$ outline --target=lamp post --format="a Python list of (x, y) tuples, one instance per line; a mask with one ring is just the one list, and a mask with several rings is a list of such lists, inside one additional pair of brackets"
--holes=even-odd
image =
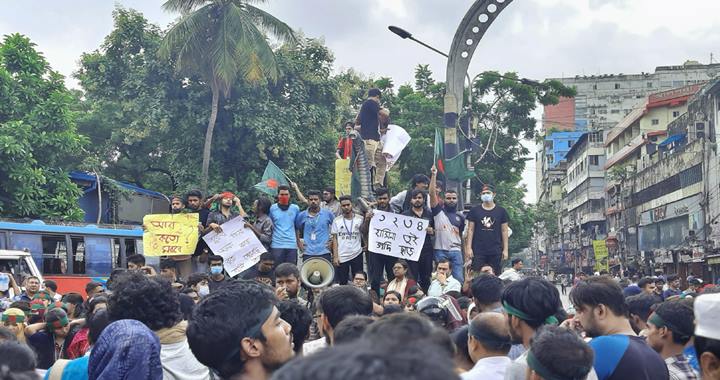
[[(470, 61), (479, 42), (488, 28), (506, 6), (510, 4), (513, 0), (476, 0), (465, 15), (457, 29), (451, 45), (450, 50), (447, 54), (413, 37), (412, 34), (401, 28), (394, 26), (389, 27), (390, 31), (404, 39), (410, 39), (448, 58), (446, 74), (446, 92), (444, 98), (444, 115), (443, 119), (444, 133), (444, 159), (453, 158), (458, 154), (458, 140), (457, 135), (458, 121), (462, 108), (464, 86), (463, 82), (468, 78), (468, 86), (472, 85), (467, 74)], [(463, 203), (469, 203), (472, 199), (470, 179), (465, 182), (465, 193)], [(448, 187), (457, 189), (458, 183), (454, 181), (448, 181)], [(473, 170), (468, 156), (466, 156), (466, 164), (468, 169)]]

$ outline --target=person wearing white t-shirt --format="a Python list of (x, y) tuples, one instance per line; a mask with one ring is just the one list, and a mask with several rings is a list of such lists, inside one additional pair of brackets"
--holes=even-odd
[(359, 272), (363, 270), (362, 240), (362, 233), (364, 218), (354, 213), (352, 202), (350, 196), (341, 196), (339, 200), (341, 208), (342, 215), (335, 218), (331, 228), (333, 252), (333, 263), (336, 268), (335, 280), (337, 284), (345, 285), (354, 273)]

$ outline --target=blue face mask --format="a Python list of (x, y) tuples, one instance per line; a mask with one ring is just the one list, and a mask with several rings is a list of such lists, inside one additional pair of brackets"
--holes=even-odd
[(210, 273), (214, 275), (216, 275), (221, 274), (223, 270), (222, 266), (211, 266), (210, 269)]
[(493, 200), (493, 195), (491, 194), (482, 194), (481, 196), (481, 200), (486, 203), (492, 202)]

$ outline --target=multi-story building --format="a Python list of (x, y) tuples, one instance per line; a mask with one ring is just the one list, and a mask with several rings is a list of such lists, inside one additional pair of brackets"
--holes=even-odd
[(565, 189), (562, 203), (563, 219), (563, 227), (562, 232), (564, 246), (568, 247), (567, 251), (571, 252), (576, 259), (576, 267), (587, 267), (592, 265), (594, 257), (592, 247), (592, 240), (605, 239), (606, 230), (604, 214), (605, 205), (604, 200), (604, 173), (605, 157), (603, 144), (597, 133), (584, 133), (566, 155), (567, 165)]
[[(556, 143), (552, 137), (555, 133), (588, 132), (587, 143), (592, 144), (602, 143), (608, 137), (612, 140), (608, 147), (608, 160), (613, 159), (612, 167), (648, 151), (632, 148), (640, 143), (638, 136), (645, 132), (645, 136), (649, 141), (657, 143), (664, 138), (661, 126), (678, 117), (678, 113), (682, 113), (683, 109), (675, 109), (674, 104), (669, 104), (665, 107), (650, 107), (651, 116), (642, 119), (646, 121), (635, 126), (635, 120), (646, 112), (648, 104), (654, 101), (647, 96), (658, 92), (700, 84), (708, 81), (720, 74), (720, 64), (704, 65), (691, 61), (679, 66), (658, 66), (653, 73), (577, 76), (570, 78), (554, 78), (565, 85), (576, 88), (577, 94), (573, 99), (561, 99), (560, 104), (544, 107), (543, 116), (543, 133), (546, 137), (536, 156), (536, 172), (537, 202), (551, 202), (553, 191), (558, 188), (557, 164), (562, 161), (563, 152), (551, 152), (546, 141), (551, 140), (553, 149), (557, 146), (563, 147), (562, 142)], [(546, 248), (550, 251), (566, 252), (562, 242), (553, 245), (553, 237), (538, 237), (547, 241)], [(610, 132), (613, 128), (631, 115), (634, 120), (623, 127), (622, 131)], [(602, 169), (604, 169), (605, 148), (602, 153), (589, 155), (598, 157), (592, 158), (593, 162), (603, 160)], [(558, 220), (565, 227), (570, 220), (568, 214)], [(565, 207), (572, 207), (574, 203), (562, 201)], [(571, 175), (569, 164), (569, 158), (565, 158), (568, 162), (567, 176)], [(558, 262), (557, 258), (550, 257), (550, 262)], [(665, 114), (660, 114), (656, 108), (662, 108)], [(597, 184), (601, 178), (597, 176), (593, 183)], [(649, 160), (643, 165), (650, 165)], [(603, 185), (603, 199), (605, 193)], [(595, 199), (596, 203), (601, 199)], [(572, 182), (565, 178), (568, 183)]]
[(605, 214), (607, 221), (608, 234), (607, 243), (613, 263), (622, 264), (637, 269), (641, 266), (638, 259), (638, 237), (633, 208), (627, 207), (632, 188), (630, 178), (658, 160), (658, 146), (666, 140), (668, 125), (687, 111), (687, 100), (701, 88), (701, 83), (650, 95), (608, 133), (605, 143), (607, 160), (604, 167), (606, 182), (605, 193), (606, 209)]
[[(613, 182), (611, 187), (620, 188), (616, 204), (609, 203), (607, 214), (617, 219), (609, 219), (610, 232), (607, 243), (617, 244), (632, 265), (632, 258), (636, 257), (637, 268), (647, 273), (677, 273), (684, 277), (692, 273), (714, 282), (720, 277), (720, 223), (720, 177), (718, 170), (720, 163), (717, 153), (717, 123), (720, 119), (720, 80), (715, 80), (699, 88), (682, 88), (672, 92), (659, 93), (648, 98), (648, 106), (665, 103), (659, 113), (683, 112), (679, 115), (670, 113), (666, 136), (659, 136), (655, 142), (647, 136), (664, 131), (646, 130), (645, 139), (633, 150), (618, 150), (608, 159), (607, 168), (618, 167), (624, 163), (622, 183)], [(617, 127), (628, 124), (626, 131), (638, 122), (627, 119)], [(658, 113), (647, 111), (640, 121), (647, 116), (651, 119)], [(613, 137), (626, 133), (616, 128)], [(638, 138), (628, 134), (631, 142)], [(605, 143), (612, 147), (612, 140)]]

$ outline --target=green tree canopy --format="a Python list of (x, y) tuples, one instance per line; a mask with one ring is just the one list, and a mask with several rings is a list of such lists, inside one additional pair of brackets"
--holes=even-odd
[(35, 45), (26, 37), (19, 34), (6, 35), (0, 45), (0, 213), (8, 216), (74, 220), (81, 220), (83, 215), (76, 202), (82, 191), (69, 180), (68, 171), (77, 166), (84, 155), (84, 149), (87, 139), (78, 133), (76, 127), (76, 98), (65, 88), (62, 76), (51, 69), (44, 57), (35, 50)]

